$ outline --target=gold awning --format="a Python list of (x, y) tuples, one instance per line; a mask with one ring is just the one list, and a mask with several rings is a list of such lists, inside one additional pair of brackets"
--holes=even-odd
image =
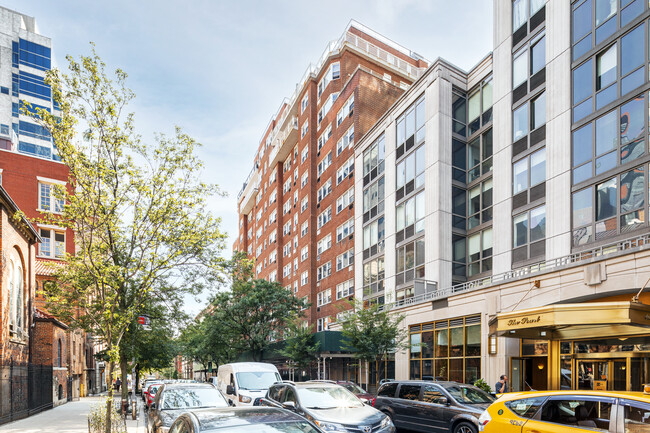
[(561, 304), (497, 314), (490, 322), (490, 334), (521, 338), (557, 340), (587, 338), (602, 338), (614, 336), (631, 335), (647, 332), (650, 327), (650, 305), (631, 302), (595, 302), (589, 303)]

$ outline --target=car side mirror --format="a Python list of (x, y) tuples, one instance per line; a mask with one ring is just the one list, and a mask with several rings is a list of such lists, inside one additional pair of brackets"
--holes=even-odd
[(282, 404), (283, 408), (294, 411), (296, 410), (296, 403), (292, 401), (287, 401), (283, 403)]
[(442, 405), (449, 405), (450, 403), (447, 397), (441, 397), (438, 399), (438, 403)]
[(226, 394), (231, 395), (235, 395), (235, 390), (233, 386), (231, 385), (227, 385), (226, 392)]

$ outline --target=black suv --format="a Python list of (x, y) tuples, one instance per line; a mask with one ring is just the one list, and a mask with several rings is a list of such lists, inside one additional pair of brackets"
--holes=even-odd
[(300, 383), (286, 382), (278, 382), (270, 387), (266, 396), (260, 400), (259, 404), (266, 406), (279, 407), (293, 411), (313, 422), (322, 430), (327, 433), (395, 433), (395, 428), (389, 417), (370, 406), (362, 403), (355, 395), (340, 385), (321, 381), (309, 381)]
[(397, 381), (383, 384), (378, 391), (375, 402), (375, 407), (390, 416), (397, 428), (427, 433), (434, 432), (473, 433), (478, 432), (478, 419), (481, 414), (496, 398), (478, 388), (470, 385), (444, 381)]

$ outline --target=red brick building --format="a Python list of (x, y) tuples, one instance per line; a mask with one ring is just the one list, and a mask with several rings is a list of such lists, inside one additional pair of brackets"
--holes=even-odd
[(35, 307), (34, 316), (34, 326), (32, 348), (32, 362), (36, 364), (48, 366), (52, 368), (52, 377), (54, 393), (53, 398), (54, 407), (66, 401), (67, 390), (69, 354), (67, 350), (68, 338), (68, 326), (58, 320), (53, 316)]
[(355, 174), (353, 143), (365, 134), (393, 103), (426, 69), (428, 63), (419, 56), (358, 23), (351, 22), (339, 40), (330, 43), (317, 64), (310, 66), (291, 97), (284, 102), (265, 130), (253, 160), (253, 168), (238, 197), (239, 235), (233, 246), (234, 250), (247, 252), (248, 256), (255, 259), (255, 277), (278, 282), (312, 304), (306, 314), (308, 324), (315, 324), (316, 331), (324, 331), (343, 314), (354, 294), (353, 256), (354, 252), (354, 219), (353, 202), (361, 197), (360, 191), (355, 194), (353, 178)]
[(20, 209), (1, 185), (0, 188), (0, 320), (2, 325), (0, 329), (0, 398), (0, 423), (3, 419), (27, 416), (29, 392), (28, 388), (30, 353), (30, 332), (32, 321), (31, 312), (33, 305), (35, 286), (35, 267), (36, 245), (39, 239), (37, 231), (26, 219), (18, 214)]

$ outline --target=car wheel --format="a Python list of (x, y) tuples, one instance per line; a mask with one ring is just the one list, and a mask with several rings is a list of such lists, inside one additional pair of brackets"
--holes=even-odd
[(477, 428), (473, 425), (469, 423), (465, 422), (459, 422), (455, 427), (453, 431), (455, 433), (477, 433)]

